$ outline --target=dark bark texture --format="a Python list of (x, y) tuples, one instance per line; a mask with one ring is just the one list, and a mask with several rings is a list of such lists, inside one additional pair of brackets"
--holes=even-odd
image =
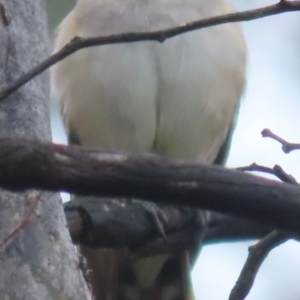
[[(65, 211), (69, 230), (74, 243), (94, 247), (109, 247), (114, 248), (129, 247), (134, 258), (139, 258), (155, 254), (160, 254), (181, 251), (186, 249), (197, 248), (202, 234), (203, 225), (199, 210), (184, 207), (160, 205), (157, 207), (164, 216), (163, 221), (164, 232), (166, 236), (163, 238), (141, 202), (127, 202), (119, 199), (115, 199), (86, 197), (84, 202), (76, 204), (76, 200), (70, 202), (65, 205)], [(207, 231), (204, 238), (204, 244), (228, 242), (242, 240), (257, 239), (271, 232), (273, 228), (269, 226), (264, 226), (256, 222), (247, 221), (237, 218), (215, 213), (211, 213), (209, 218)]]
[(299, 185), (284, 183), (244, 173), (243, 171), (231, 170), (219, 166), (179, 164), (175, 162), (165, 160), (154, 155), (129, 156), (123, 153), (110, 152), (76, 146), (69, 146), (50, 144), (24, 140), (0, 139), (0, 187), (16, 191), (21, 191), (35, 188), (48, 191), (64, 191), (83, 196), (116, 197), (130, 198), (151, 201), (162, 204), (178, 205), (203, 209), (231, 215), (244, 219), (260, 222), (298, 235), (300, 231), (300, 189)]

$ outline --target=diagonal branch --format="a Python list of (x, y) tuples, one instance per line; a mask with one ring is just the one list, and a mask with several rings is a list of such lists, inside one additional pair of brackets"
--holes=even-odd
[(184, 25), (162, 30), (150, 32), (138, 32), (124, 33), (107, 36), (90, 38), (76, 37), (62, 49), (39, 64), (10, 84), (0, 92), (0, 102), (6, 98), (29, 81), (63, 59), (81, 49), (96, 46), (106, 45), (110, 44), (129, 43), (141, 41), (152, 41), (163, 42), (168, 39), (184, 33), (209, 27), (232, 22), (248, 21), (279, 14), (300, 10), (300, 1), (281, 1), (276, 4), (256, 9), (250, 10), (218, 16), (208, 18), (188, 23)]
[(277, 230), (275, 230), (262, 239), (256, 244), (250, 247), (249, 248), (249, 254), (245, 264), (237, 281), (229, 296), (229, 300), (244, 300), (248, 294), (254, 282), (257, 273), (261, 265), (268, 255), (271, 250), (285, 242), (290, 238), (287, 233)]
[[(230, 294), (229, 300), (244, 300), (249, 293), (253, 285), (255, 279), (260, 267), (270, 252), (276, 247), (287, 241), (292, 238), (289, 233), (279, 230), (274, 230), (266, 236), (253, 246), (249, 247), (249, 252), (248, 257), (245, 263), (237, 281)], [(273, 169), (254, 164), (253, 164), (248, 167), (240, 168), (246, 171), (257, 171), (272, 174), (277, 177), (284, 182), (294, 184), (298, 184), (295, 178), (285, 172), (280, 166), (276, 165)]]

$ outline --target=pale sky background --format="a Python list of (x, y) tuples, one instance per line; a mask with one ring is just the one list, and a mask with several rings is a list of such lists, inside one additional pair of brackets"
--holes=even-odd
[[(247, 88), (241, 109), (229, 159), (227, 165), (231, 167), (248, 165), (254, 162), (271, 167), (275, 164), (279, 164), (288, 172), (300, 180), (300, 152), (295, 152), (287, 155), (282, 152), (279, 144), (269, 139), (263, 139), (260, 134), (263, 128), (268, 128), (290, 141), (295, 142), (300, 142), (299, 120), (300, 108), (300, 12), (271, 17), (242, 24), (249, 50), (248, 81)], [(227, 299), (247, 256), (247, 249), (251, 242), (216, 245), (204, 247), (200, 257), (193, 271), (193, 277), (197, 300), (223, 300)], [(247, 300), (300, 300), (300, 244), (290, 241), (274, 250), (265, 261), (261, 269)], [(50, 26), (52, 30), (76, 2), (73, 0), (48, 0)], [(232, 2), (238, 11), (276, 3), (278, 1), (258, 0), (233, 0)], [(55, 142), (65, 142), (65, 137), (58, 115), (53, 115), (53, 138)]]

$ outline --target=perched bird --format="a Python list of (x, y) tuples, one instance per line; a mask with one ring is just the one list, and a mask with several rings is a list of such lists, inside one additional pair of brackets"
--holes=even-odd
[[(150, 152), (181, 162), (198, 163), (224, 163), (241, 97), (245, 87), (246, 48), (243, 36), (237, 23), (221, 25), (187, 33), (167, 40), (163, 44), (147, 41), (126, 44), (108, 45), (83, 49), (73, 54), (54, 66), (51, 71), (52, 92), (59, 102), (65, 126), (69, 136), (70, 143), (123, 151), (132, 155)], [(225, 0), (77, 0), (76, 6), (60, 25), (55, 45), (55, 53), (76, 36), (91, 37), (130, 32), (161, 30), (209, 17), (233, 12), (231, 5)], [(93, 271), (93, 287), (97, 300), (187, 300), (194, 299), (189, 284), (189, 268), (186, 254), (162, 255), (139, 260), (131, 264), (126, 260), (126, 250), (96, 249), (80, 247)]]

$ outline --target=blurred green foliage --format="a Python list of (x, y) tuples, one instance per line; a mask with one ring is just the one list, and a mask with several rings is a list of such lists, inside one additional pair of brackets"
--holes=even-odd
[(57, 26), (66, 15), (74, 6), (76, 1), (74, 0), (47, 0), (47, 8), (48, 12), (49, 28), (52, 34), (53, 30), (54, 31)]

